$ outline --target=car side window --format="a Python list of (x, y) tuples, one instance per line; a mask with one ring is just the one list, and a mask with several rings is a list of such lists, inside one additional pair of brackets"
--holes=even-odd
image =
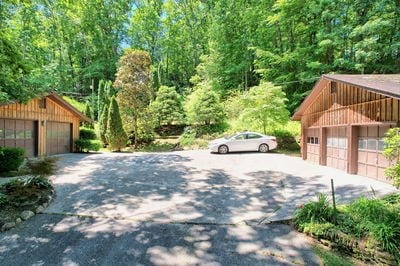
[(235, 138), (235, 140), (244, 140), (245, 138), (245, 134), (239, 134), (241, 135), (237, 135)]
[(257, 134), (248, 134), (247, 137), (249, 139), (256, 139), (261, 138), (261, 136)]

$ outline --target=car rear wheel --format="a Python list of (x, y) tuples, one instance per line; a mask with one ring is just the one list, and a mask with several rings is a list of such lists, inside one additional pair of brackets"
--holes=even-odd
[(228, 152), (229, 150), (227, 146), (226, 145), (222, 145), (218, 147), (218, 153), (223, 154), (229, 153)]
[(261, 144), (259, 147), (259, 152), (265, 153), (269, 151), (269, 148), (267, 144)]

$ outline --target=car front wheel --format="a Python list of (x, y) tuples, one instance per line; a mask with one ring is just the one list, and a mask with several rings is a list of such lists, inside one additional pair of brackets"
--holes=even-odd
[(227, 152), (229, 151), (227, 146), (226, 145), (222, 145), (218, 147), (218, 153), (223, 154), (229, 153)]
[(265, 153), (269, 151), (269, 148), (267, 144), (261, 144), (259, 147), (259, 152)]

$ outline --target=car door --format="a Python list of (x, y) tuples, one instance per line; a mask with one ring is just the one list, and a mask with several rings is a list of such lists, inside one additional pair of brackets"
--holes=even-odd
[(247, 136), (247, 142), (248, 150), (256, 150), (256, 152), (259, 148), (260, 143), (261, 145), (262, 136), (258, 134), (254, 133), (248, 133)]
[(246, 145), (247, 143), (246, 138), (246, 134), (239, 134), (235, 136), (234, 136), (230, 141), (228, 145), (229, 147), (229, 151), (242, 151), (246, 150)]

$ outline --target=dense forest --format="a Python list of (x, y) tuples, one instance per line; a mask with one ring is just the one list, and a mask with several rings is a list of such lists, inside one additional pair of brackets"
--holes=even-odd
[(36, 94), (51, 91), (77, 96), (86, 96), (96, 92), (100, 80), (114, 80), (117, 70), (117, 62), (127, 47), (147, 51), (151, 56), (152, 85), (156, 90), (161, 86), (174, 86), (179, 94), (185, 97), (200, 80), (207, 81), (210, 87), (223, 99), (238, 91), (244, 91), (263, 82), (269, 82), (282, 87), (288, 99), (286, 106), (292, 113), (322, 73), (400, 73), (400, 0), (170, 0), (83, 0), (79, 1), (61, 0), (1, 0), (0, 7), (0, 103), (12, 99), (24, 100)]

